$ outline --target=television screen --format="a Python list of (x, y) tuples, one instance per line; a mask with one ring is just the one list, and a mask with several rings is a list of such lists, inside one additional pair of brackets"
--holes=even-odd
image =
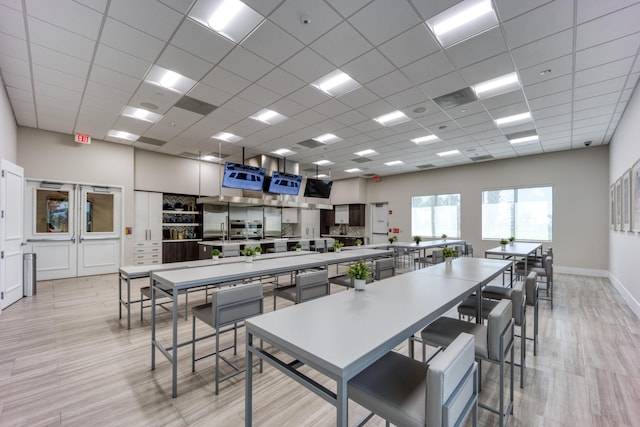
[(302, 176), (280, 172), (274, 171), (272, 174), (269, 187), (268, 192), (273, 193), (279, 194), (298, 195), (300, 188), (302, 180)]
[(306, 184), (304, 193), (304, 197), (329, 198), (332, 186), (332, 181), (316, 179), (308, 178)]
[(226, 162), (223, 178), (222, 186), (226, 188), (234, 188), (258, 191), (262, 190), (265, 174), (265, 168), (251, 166), (229, 162)]

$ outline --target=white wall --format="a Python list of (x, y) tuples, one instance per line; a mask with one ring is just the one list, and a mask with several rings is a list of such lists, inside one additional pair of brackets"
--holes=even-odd
[(554, 215), (553, 234), (554, 264), (559, 271), (601, 275), (605, 275), (608, 268), (608, 147), (604, 146), (482, 163), (393, 176), (381, 177), (380, 182), (369, 181), (367, 185), (367, 202), (389, 202), (389, 228), (400, 228), (399, 240), (411, 241), (411, 197), (421, 195), (461, 193), (461, 237), (474, 245), (474, 256), (483, 256), (484, 250), (498, 245), (497, 241), (483, 241), (481, 234), (481, 191), (486, 190), (527, 186), (543, 186), (552, 185), (554, 189)]
[(1, 75), (0, 75), (0, 84), (3, 89), (0, 92), (0, 157), (17, 164), (17, 126)]
[[(640, 236), (636, 233), (610, 230), (609, 234), (610, 242), (609, 260), (610, 266), (610, 278), (635, 312), (640, 318), (640, 285), (636, 263), (640, 252)], [(627, 170), (633, 166), (636, 161), (640, 160), (640, 92), (637, 86), (628, 104), (610, 144), (610, 163), (608, 181), (609, 185), (613, 183)]]

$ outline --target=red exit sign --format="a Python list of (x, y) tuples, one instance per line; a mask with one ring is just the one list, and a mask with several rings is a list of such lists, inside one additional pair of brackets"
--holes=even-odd
[(90, 144), (91, 142), (91, 137), (87, 135), (81, 134), (75, 134), (75, 142), (83, 144)]

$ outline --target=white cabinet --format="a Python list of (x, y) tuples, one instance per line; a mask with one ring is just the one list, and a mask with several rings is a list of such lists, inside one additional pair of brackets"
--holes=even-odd
[(282, 211), (282, 223), (293, 224), (297, 224), (298, 222), (298, 209), (296, 208), (283, 208)]
[(320, 233), (320, 211), (313, 209), (300, 209), (300, 216), (301, 238), (310, 238), (319, 237)]
[(349, 224), (349, 205), (336, 205), (335, 207), (334, 205), (335, 217), (335, 224)]
[(134, 263), (137, 265), (153, 264), (162, 262), (162, 207), (163, 199), (162, 193), (135, 191), (134, 196)]

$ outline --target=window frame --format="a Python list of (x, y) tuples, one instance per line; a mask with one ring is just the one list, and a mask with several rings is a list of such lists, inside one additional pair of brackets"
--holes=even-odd
[[(424, 195), (413, 195), (410, 200), (411, 208), (411, 215), (410, 219), (411, 229), (411, 235), (414, 236), (419, 235), (420, 237), (431, 238), (440, 238), (444, 234), (451, 238), (459, 238), (461, 233), (462, 200), (462, 193), (458, 192), (456, 193), (443, 193)], [(457, 196), (458, 199), (456, 225), (457, 230), (455, 236), (448, 233), (444, 233), (436, 229), (435, 213), (434, 209), (439, 206), (454, 206), (452, 205), (437, 205), (440, 196)], [(414, 198), (424, 198), (426, 197), (435, 198), (435, 202), (431, 207), (431, 222), (432, 224), (431, 229), (432, 235), (417, 233), (414, 229)]]

